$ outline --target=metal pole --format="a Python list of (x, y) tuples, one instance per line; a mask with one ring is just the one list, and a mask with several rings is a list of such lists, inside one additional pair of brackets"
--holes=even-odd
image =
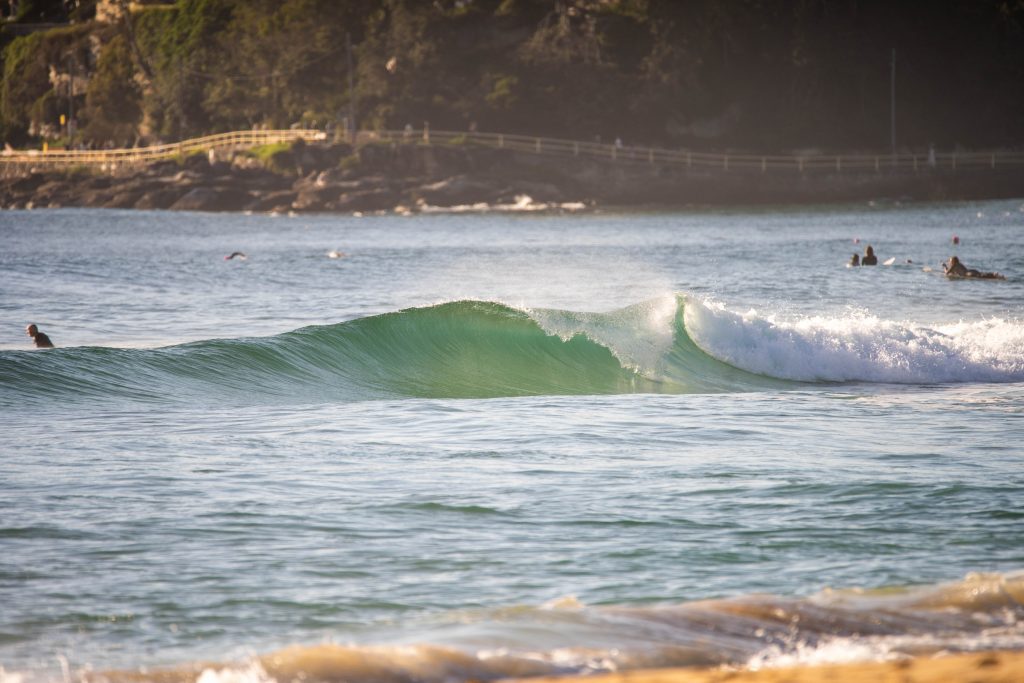
[(350, 143), (354, 145), (356, 142), (356, 127), (354, 103), (354, 80), (351, 41), (350, 33), (346, 31), (346, 46), (347, 56), (349, 103), (349, 115), (348, 117), (350, 129)]
[(896, 151), (896, 50), (892, 47), (891, 58), (891, 118), (890, 122), (891, 142), (891, 150), (894, 155)]
[(74, 94), (71, 56), (69, 54), (66, 58), (66, 62), (68, 71), (68, 119), (67, 123), (68, 147), (70, 148), (71, 144), (72, 130), (72, 123), (74, 114), (73, 101)]

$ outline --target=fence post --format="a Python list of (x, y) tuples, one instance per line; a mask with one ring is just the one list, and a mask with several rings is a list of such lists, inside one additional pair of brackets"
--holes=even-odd
[(723, 166), (725, 171), (729, 171), (729, 155), (725, 154), (723, 158)]
[(429, 122), (424, 121), (423, 128), (423, 143), (430, 145), (430, 139)]
[(687, 151), (686, 164), (687, 162), (687, 166), (689, 169), (692, 165), (691, 153)]
[(541, 140), (539, 137), (535, 139), (535, 152), (540, 153), (542, 149), (542, 145)]
[(994, 169), (996, 165), (996, 158), (994, 152), (991, 156), (991, 168)]
[(578, 142), (574, 142), (574, 156), (577, 157), (579, 156), (579, 144)]
[(836, 160), (836, 168), (837, 172), (841, 172), (841, 157), (837, 155)]
[(654, 164), (654, 155), (653, 148), (649, 148), (648, 156), (648, 160), (650, 164)]
[(761, 163), (761, 172), (764, 173), (766, 172), (766, 158), (762, 156)]
[(499, 134), (498, 137), (498, 147), (503, 149), (504, 145), (504, 138), (503, 134)]
[(802, 173), (804, 169), (804, 158), (802, 157), (798, 157), (798, 167), (800, 172)]
[(611, 159), (616, 161), (617, 157), (617, 151), (615, 145), (611, 145)]

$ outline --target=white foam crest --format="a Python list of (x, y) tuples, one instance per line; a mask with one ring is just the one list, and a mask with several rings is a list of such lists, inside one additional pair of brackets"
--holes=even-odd
[(16, 672), (7, 672), (4, 667), (0, 666), (0, 683), (24, 683), (25, 677), (22, 673)]
[(880, 639), (858, 639), (845, 637), (831, 639), (813, 646), (801, 644), (791, 650), (774, 645), (752, 656), (745, 664), (745, 668), (752, 670), (828, 664), (843, 664), (873, 661), (887, 661), (907, 657), (893, 651), (892, 644)]
[(771, 315), (764, 316), (753, 310), (742, 314), (730, 311), (720, 304), (688, 299), (684, 313), (684, 321), (690, 337), (705, 353), (743, 370), (772, 377), (801, 381), (860, 381), (917, 384), (956, 382), (995, 382), (1024, 381), (1024, 325), (1019, 321), (997, 319), (932, 326), (885, 320), (863, 313), (853, 313), (843, 317), (812, 316), (793, 320), (783, 320)]
[(493, 203), (481, 202), (448, 206), (437, 206), (428, 204), (421, 200), (416, 206), (416, 210), (423, 214), (477, 213), (504, 212), (508, 213), (523, 212), (540, 212), (554, 210), (559, 210), (571, 212), (585, 210), (588, 206), (582, 202), (538, 202), (527, 194), (515, 195), (515, 201), (510, 203)]
[(976, 652), (1006, 650), (1019, 650), (1022, 645), (1022, 635), (1016, 628), (986, 630), (978, 634), (933, 634), (867, 637), (835, 637), (812, 643), (798, 643), (794, 645), (771, 645), (746, 660), (745, 667), (751, 670), (832, 664), (843, 664), (873, 661), (890, 661), (949, 652)]
[(238, 668), (230, 667), (219, 669), (208, 668), (203, 670), (197, 678), (196, 683), (276, 683), (276, 679), (268, 674), (259, 663), (254, 662), (246, 666)]
[(609, 349), (623, 366), (647, 374), (657, 373), (664, 357), (674, 342), (673, 322), (677, 309), (676, 295), (667, 294), (651, 300), (608, 313), (580, 313), (562, 310), (540, 309), (526, 309), (527, 313), (549, 334), (555, 335), (566, 341), (580, 334)]

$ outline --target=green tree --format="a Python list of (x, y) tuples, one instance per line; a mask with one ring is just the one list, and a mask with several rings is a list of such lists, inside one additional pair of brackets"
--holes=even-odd
[(323, 122), (337, 118), (347, 98), (346, 32), (357, 42), (362, 36), (361, 3), (340, 3), (329, 0), (251, 0), (235, 6), (228, 24), (218, 39), (216, 47), (219, 58), (211, 69), (205, 104), (210, 117), (222, 127), (259, 124), (284, 127), (303, 119)]
[(16, 19), (21, 22), (66, 22), (68, 18), (63, 0), (20, 0)]
[[(231, 19), (237, 0), (181, 0), (173, 8), (161, 7), (147, 8), (134, 17), (133, 29), (139, 53), (135, 59), (144, 61), (151, 74), (143, 89), (143, 108), (146, 127), (161, 138), (179, 139), (212, 131), (221, 117), (211, 114), (205, 106), (206, 93), (215, 77), (214, 65), (222, 60), (219, 41)], [(144, 72), (140, 63), (136, 72)]]
[(68, 72), (74, 70), (77, 79), (85, 76), (89, 59), (88, 28), (84, 26), (72, 26), (35, 33), (14, 39), (3, 51), (3, 80), (0, 84), (0, 127), (4, 140), (16, 144), (24, 143), (33, 131), (45, 124), (58, 125), (53, 116), (57, 110), (52, 102), (61, 101), (66, 105), (68, 96)]
[(87, 139), (100, 142), (110, 140), (122, 145), (130, 144), (137, 135), (142, 113), (141, 102), (141, 92), (135, 80), (130, 51), (123, 36), (117, 36), (104, 47), (89, 84), (83, 117), (86, 122), (82, 132)]

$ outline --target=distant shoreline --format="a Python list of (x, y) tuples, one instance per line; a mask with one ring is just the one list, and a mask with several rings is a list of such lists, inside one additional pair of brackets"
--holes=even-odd
[(522, 151), (475, 146), (437, 145), (367, 144), (354, 148), (345, 143), (307, 144), (299, 142), (262, 160), (250, 154), (199, 154), (140, 167), (109, 172), (79, 168), (70, 170), (30, 170), (24, 174), (0, 178), (0, 207), (7, 209), (66, 208), (70, 207), (287, 214), (315, 214), (515, 212), (582, 212), (596, 210), (673, 210), (702, 207), (836, 204), (861, 202), (1013, 199), (1024, 195), (1024, 165), (960, 170), (940, 168), (827, 170), (762, 172), (757, 168), (715, 168), (633, 163), (629, 164), (583, 158), (548, 158)]

